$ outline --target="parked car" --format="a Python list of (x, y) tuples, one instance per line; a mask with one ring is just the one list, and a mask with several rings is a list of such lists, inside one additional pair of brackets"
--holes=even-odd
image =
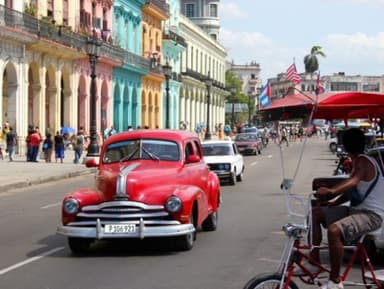
[(258, 131), (258, 129), (256, 127), (252, 126), (245, 126), (240, 129), (240, 133), (257, 133)]
[(256, 155), (261, 153), (263, 147), (263, 143), (261, 138), (259, 137), (258, 133), (240, 133), (235, 136), (234, 140), (238, 148), (240, 153), (245, 154), (251, 154)]
[(212, 171), (219, 177), (220, 181), (228, 181), (230, 185), (235, 185), (237, 181), (241, 182), (244, 178), (245, 165), (244, 164), (243, 157), (240, 153), (235, 142), (231, 140), (211, 140), (211, 141), (202, 142), (202, 146), (204, 154), (204, 160), (208, 165), (211, 171)]
[(102, 145), (99, 159), (88, 159), (85, 166), (97, 168), (94, 188), (82, 188), (68, 194), (64, 199), (62, 205), (62, 224), (57, 228), (57, 233), (68, 237), (69, 246), (73, 253), (85, 253), (93, 242), (101, 239), (130, 238), (140, 239), (155, 237), (173, 238), (177, 250), (188, 250), (193, 247), (196, 236), (196, 230), (199, 226), (206, 231), (216, 231), (220, 196), (220, 185), (218, 177), (210, 171), (203, 158), (203, 153), (199, 138), (187, 131), (155, 130), (140, 130), (115, 134), (109, 137)]

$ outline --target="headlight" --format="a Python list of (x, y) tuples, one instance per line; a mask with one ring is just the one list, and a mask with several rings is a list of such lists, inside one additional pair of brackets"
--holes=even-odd
[(69, 199), (68, 199), (64, 202), (63, 207), (64, 211), (68, 214), (73, 214), (77, 213), (79, 208), (79, 204), (77, 200), (71, 198)]
[(165, 204), (166, 210), (172, 213), (175, 213), (181, 210), (182, 204), (181, 200), (177, 197), (175, 196), (171, 196), (173, 197), (168, 198)]
[(231, 167), (230, 164), (219, 164), (219, 169), (222, 170), (230, 170)]

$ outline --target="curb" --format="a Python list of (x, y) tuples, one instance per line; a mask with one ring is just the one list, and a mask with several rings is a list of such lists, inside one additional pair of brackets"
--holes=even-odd
[(35, 179), (31, 180), (20, 181), (4, 185), (0, 185), (0, 193), (22, 188), (23, 188), (35, 185), (52, 182), (60, 180), (72, 178), (85, 175), (89, 175), (95, 173), (97, 169), (93, 168), (89, 169), (66, 173), (60, 175), (45, 177)]

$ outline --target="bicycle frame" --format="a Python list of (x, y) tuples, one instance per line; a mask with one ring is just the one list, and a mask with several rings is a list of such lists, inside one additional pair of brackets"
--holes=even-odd
[[(287, 289), (294, 275), (294, 269), (299, 268), (305, 273), (301, 276), (298, 276), (301, 281), (310, 285), (321, 285), (328, 280), (330, 269), (326, 267), (322, 264), (312, 259), (307, 253), (314, 248), (318, 248), (321, 250), (328, 250), (328, 246), (316, 246), (312, 245), (311, 227), (312, 225), (312, 207), (311, 202), (313, 194), (306, 196), (291, 194), (290, 191), (292, 184), (291, 180), (284, 180), (281, 186), (284, 193), (290, 220), (301, 220), (301, 222), (295, 223), (288, 223), (284, 225), (282, 229), (287, 238), (280, 260), (278, 271), (282, 277), (280, 285), (280, 289), (282, 288)], [(372, 264), (363, 243), (365, 236), (364, 234), (359, 239), (356, 245), (348, 246), (344, 246), (344, 249), (353, 249), (354, 251), (347, 264), (341, 274), (341, 280), (344, 285), (365, 286), (376, 286), (380, 289), (384, 288), (377, 278)], [(356, 282), (347, 280), (348, 275), (357, 257), (360, 257), (361, 282)], [(308, 214), (295, 212), (290, 205), (293, 200), (299, 202), (305, 206), (304, 211)], [(313, 273), (305, 267), (304, 260), (306, 260), (314, 265), (318, 268), (318, 272)], [(307, 243), (302, 243), (304, 238)], [(305, 205), (305, 200), (308, 202)]]

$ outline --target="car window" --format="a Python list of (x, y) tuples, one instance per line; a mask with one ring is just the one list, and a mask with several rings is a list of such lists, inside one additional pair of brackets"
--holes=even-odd
[(195, 141), (193, 142), (194, 144), (194, 148), (196, 155), (197, 155), (201, 158), (202, 158), (202, 154), (199, 143), (197, 142), (199, 141)]
[(192, 143), (188, 142), (185, 147), (185, 162), (191, 154), (192, 156), (193, 154), (193, 148)]
[(123, 159), (127, 161), (129, 160), (146, 159), (176, 161), (180, 158), (179, 148), (178, 143), (166, 140), (148, 139), (136, 139), (134, 140), (127, 140), (115, 142), (108, 145), (105, 150), (102, 162), (106, 164), (118, 162)]
[(204, 144), (203, 147), (204, 156), (223, 156), (230, 155), (234, 154), (232, 152), (231, 146), (227, 144), (224, 145), (220, 144)]

